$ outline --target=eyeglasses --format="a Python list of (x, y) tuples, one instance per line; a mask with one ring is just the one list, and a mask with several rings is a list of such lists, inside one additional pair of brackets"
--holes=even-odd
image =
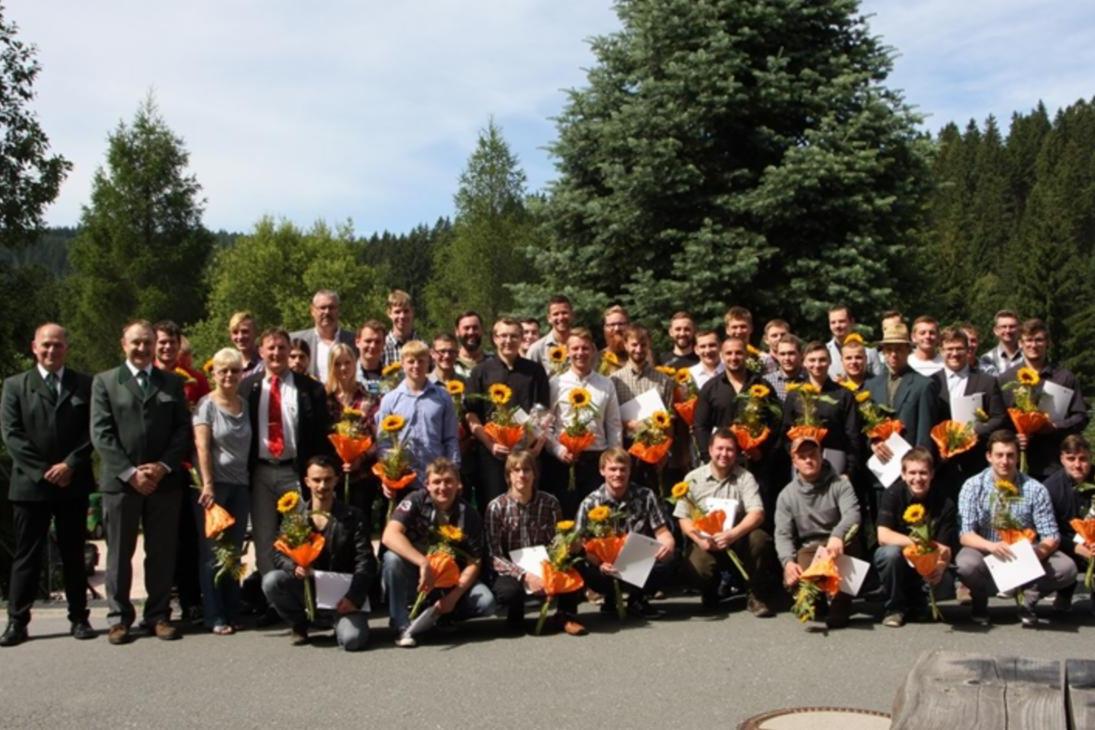
[(232, 374), (237, 374), (242, 372), (242, 368), (236, 367), (228, 367), (226, 368), (220, 368), (219, 372), (223, 373)]
[(455, 349), (435, 349), (434, 351), (436, 355), (456, 356), (459, 352)]

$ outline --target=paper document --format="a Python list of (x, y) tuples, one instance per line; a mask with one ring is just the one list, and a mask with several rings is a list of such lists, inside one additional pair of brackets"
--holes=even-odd
[(542, 562), (548, 560), (548, 553), (545, 546), (530, 546), (530, 547), (515, 549), (510, 551), (510, 561), (523, 570), (534, 575), (539, 578), (543, 579), (542, 570)]
[(834, 562), (841, 576), (840, 591), (853, 597), (857, 595), (870, 568), (870, 563), (842, 553)]
[(655, 556), (661, 546), (657, 540), (633, 532), (628, 534), (627, 539), (613, 566), (620, 572), (620, 579), (627, 583), (640, 588), (644, 585), (652, 570), (655, 563)]
[(622, 421), (637, 421), (646, 418), (659, 411), (668, 411), (656, 389), (651, 389), (620, 405), (620, 415)]
[(710, 497), (705, 500), (705, 506), (708, 512), (720, 509), (726, 514), (722, 527), (723, 532), (730, 529), (735, 525), (739, 503), (736, 499)]
[[(334, 610), (341, 599), (348, 593), (354, 574), (314, 570), (313, 574), (316, 588), (316, 608), (321, 609)], [(367, 612), (370, 608), (367, 597), (365, 603), (360, 609)]]
[(1048, 380), (1042, 380), (1042, 394), (1039, 400), (1039, 408), (1047, 413), (1054, 423), (1061, 423), (1067, 415), (1074, 391), (1071, 389)]
[(513, 414), (513, 420), (515, 424), (523, 426), (528, 421), (530, 417), (528, 413), (522, 408), (519, 406)]
[(992, 577), (999, 592), (1006, 592), (1042, 577), (1045, 573), (1044, 567), (1035, 554), (1031, 543), (1026, 540), (1022, 540), (1009, 546), (1015, 558), (1007, 561), (1001, 560), (992, 555), (986, 555), (983, 560)]
[(951, 396), (950, 401), (951, 420), (962, 423), (971, 424), (976, 423), (976, 410), (983, 407), (983, 393), (976, 393), (971, 395), (967, 395)]
[(885, 442), (894, 455), (886, 464), (882, 464), (877, 456), (872, 456), (868, 461), (868, 466), (870, 470), (884, 487), (890, 487), (901, 475), (901, 458), (913, 447), (899, 434), (893, 433)]

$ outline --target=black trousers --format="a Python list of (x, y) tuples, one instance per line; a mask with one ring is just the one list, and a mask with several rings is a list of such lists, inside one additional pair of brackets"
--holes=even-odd
[(485, 515), (487, 507), (492, 500), (505, 493), (508, 489), (505, 477), (504, 467), (506, 459), (495, 457), (482, 443), (477, 443), (469, 456), (476, 466), (476, 477), (475, 481), (476, 495), (476, 504), (481, 514)]
[[(178, 524), (178, 538), (174, 579), (174, 583), (178, 591), (180, 607), (185, 611), (203, 606), (199, 577), (199, 528), (195, 515), (199, 491), (189, 488), (182, 490)], [(200, 528), (204, 530), (204, 523)]]
[(600, 451), (594, 452), (587, 451), (580, 454), (575, 463), (575, 488), (572, 492), (569, 488), (569, 466), (550, 454), (543, 459), (543, 477), (541, 481), (541, 488), (554, 495), (560, 502), (564, 519), (575, 519), (582, 500), (603, 483), (599, 468)]
[(38, 594), (42, 558), (49, 540), (50, 519), (56, 519), (56, 534), (62, 561), (64, 585), (68, 607), (68, 617), (71, 623), (87, 619), (87, 578), (84, 560), (88, 498), (84, 496), (62, 501), (12, 501), (15, 547), (12, 567), (8, 606), (9, 620), (25, 625), (31, 620), (31, 607)]
[[(504, 607), (509, 621), (518, 621), (524, 616), (527, 596), (522, 582), (512, 576), (496, 574), (491, 589), (499, 606)], [(581, 591), (576, 591), (555, 597), (560, 611), (569, 614), (576, 614), (578, 607)]]

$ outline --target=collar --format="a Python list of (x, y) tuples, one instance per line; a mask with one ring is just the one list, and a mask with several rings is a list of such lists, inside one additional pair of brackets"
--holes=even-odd
[[(40, 376), (45, 382), (49, 371), (39, 363), (36, 366)], [(63, 378), (65, 370), (64, 365), (54, 373), (56, 376), (59, 383)]]
[[(291, 385), (294, 384), (293, 376), (294, 374), (291, 370), (287, 369), (282, 375), (278, 376), (282, 385), (287, 384)], [(268, 371), (263, 373), (263, 383), (269, 383), (271, 379), (274, 375)]]
[(146, 375), (150, 377), (153, 368), (151, 363), (144, 368), (138, 368), (127, 359), (125, 364), (132, 376), (136, 377), (139, 372), (143, 371)]
[(946, 367), (946, 374), (948, 379), (952, 378), (960, 378), (964, 379), (968, 378), (971, 372), (969, 365), (967, 364), (957, 371), (953, 371)]

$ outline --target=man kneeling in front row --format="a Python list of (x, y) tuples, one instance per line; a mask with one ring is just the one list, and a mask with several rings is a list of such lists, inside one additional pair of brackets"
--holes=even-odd
[(333, 610), (316, 610), (315, 627), (334, 627), (337, 644), (347, 651), (357, 651), (365, 648), (368, 633), (367, 616), (362, 610), (371, 585), (377, 576), (377, 564), (367, 526), (359, 509), (334, 499), (334, 491), (342, 472), (329, 456), (316, 456), (309, 460), (304, 481), (311, 491), (312, 499), (306, 510), (314, 530), (324, 536), (324, 546), (318, 558), (307, 568), (297, 566), (288, 556), (274, 548), (272, 556), (275, 568), (263, 577), (262, 585), (265, 596), (271, 605), (291, 628), (291, 640), (294, 645), (307, 645), (309, 624), (305, 604), (304, 580), (313, 580), (313, 570), (352, 574), (350, 586)]

